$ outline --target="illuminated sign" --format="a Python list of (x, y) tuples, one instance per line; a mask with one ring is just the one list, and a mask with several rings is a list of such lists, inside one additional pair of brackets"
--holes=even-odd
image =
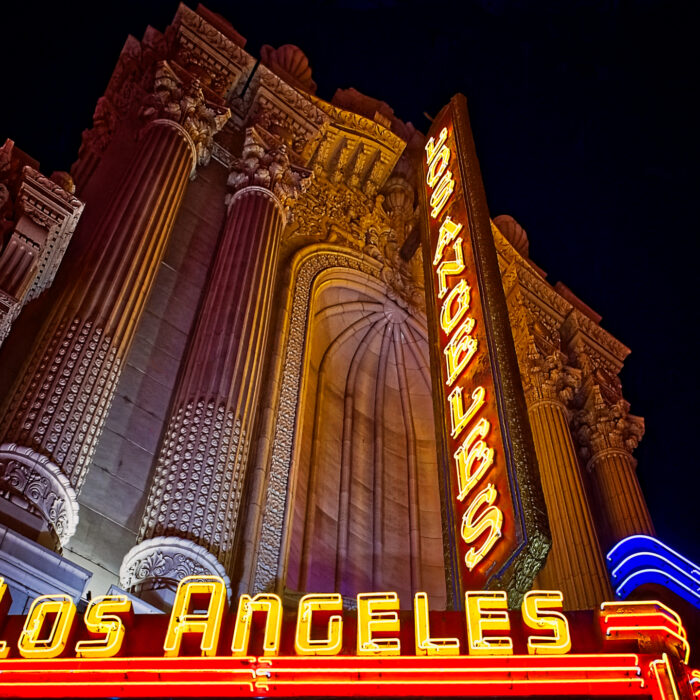
[(628, 596), (638, 587), (645, 584), (655, 584), (664, 586), (696, 607), (700, 609), (700, 566), (685, 558), (656, 538), (646, 535), (632, 535), (618, 542), (607, 555), (606, 561), (616, 595), (623, 598)]
[[(535, 518), (536, 507), (524, 504), (520, 484), (527, 481), (526, 495), (541, 494), (527, 418), (507, 401), (506, 383), (513, 397), (522, 392), (491, 231), (475, 157), (465, 158), (463, 140), (471, 138), (468, 129), (459, 118), (460, 104), (466, 118), (466, 106), (459, 95), (435, 118), (425, 149), (423, 165), (425, 188), (424, 206), (428, 223), (423, 240), (432, 336), (437, 425), (450, 482), (442, 490), (449, 493), (448, 504), (459, 555), (456, 566), (461, 589), (498, 587), (522, 594), (543, 562), (548, 548), (546, 529)], [(529, 557), (528, 561), (509, 584), (507, 573)], [(498, 331), (510, 342), (510, 348), (499, 346)], [(496, 268), (489, 285), (488, 265)], [(510, 353), (510, 366), (498, 356)]]
[[(697, 672), (688, 667), (690, 648), (678, 614), (657, 602), (605, 603), (598, 614), (598, 632), (593, 627), (593, 612), (564, 614), (562, 595), (557, 591), (531, 591), (524, 596), (520, 612), (508, 610), (506, 591), (468, 591), (464, 612), (430, 612), (426, 593), (415, 594), (412, 611), (400, 611), (396, 592), (358, 593), (356, 613), (344, 611), (340, 594), (308, 594), (299, 601), (296, 615), (283, 611), (280, 598), (274, 594), (242, 595), (234, 613), (228, 613), (224, 580), (210, 576), (191, 576), (180, 581), (171, 614), (133, 616), (127, 596), (101, 596), (90, 601), (83, 615), (77, 615), (74, 601), (63, 595), (37, 597), (25, 618), (11, 616), (5, 620), (0, 665), (0, 696), (7, 697), (265, 697), (346, 696), (458, 697), (535, 695), (678, 698), (697, 684)], [(4, 608), (9, 597), (0, 579)]]

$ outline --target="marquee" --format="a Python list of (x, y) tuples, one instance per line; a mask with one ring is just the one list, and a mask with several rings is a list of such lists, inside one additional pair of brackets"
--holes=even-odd
[[(239, 697), (350, 697), (399, 696), (403, 697), (556, 696), (650, 697), (659, 700), (700, 697), (700, 674), (688, 667), (690, 649), (680, 616), (659, 602), (605, 602), (598, 612), (563, 613), (560, 591), (530, 591), (517, 612), (509, 610), (505, 591), (470, 591), (465, 594), (465, 612), (430, 611), (427, 594), (416, 593), (411, 610), (402, 610), (396, 592), (358, 593), (355, 611), (346, 611), (340, 594), (312, 594), (302, 597), (295, 611), (285, 611), (278, 595), (241, 596), (235, 609), (228, 613), (224, 580), (211, 576), (191, 576), (180, 581), (171, 615), (133, 615), (131, 600), (125, 595), (101, 596), (90, 601), (82, 616), (68, 595), (39, 596), (25, 616), (6, 616), (0, 644), (0, 696), (5, 697)], [(6, 611), (10, 598), (4, 583), (0, 583), (1, 603)]]

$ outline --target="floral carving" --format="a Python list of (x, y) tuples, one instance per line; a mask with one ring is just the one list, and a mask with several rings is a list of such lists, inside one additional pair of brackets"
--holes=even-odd
[(77, 495), (66, 477), (59, 468), (46, 457), (37, 453), (29, 448), (10, 443), (0, 444), (0, 495), (22, 505), (29, 511), (41, 517), (51, 535), (55, 538), (56, 546), (58, 550), (68, 542), (75, 532), (78, 524), (78, 506)]
[(176, 537), (157, 537), (144, 541), (134, 546), (124, 557), (119, 574), (121, 587), (136, 592), (146, 589), (175, 588), (180, 580), (187, 576), (220, 576), (224, 581), (230, 596), (231, 591), (229, 578), (220, 562), (207, 550), (196, 543)]
[(533, 405), (540, 401), (554, 401), (565, 406), (570, 405), (581, 384), (581, 371), (565, 364), (565, 358), (558, 352), (546, 355), (542, 354), (532, 341), (528, 354), (526, 366), (527, 370), (522, 375), (523, 382), (529, 405)]

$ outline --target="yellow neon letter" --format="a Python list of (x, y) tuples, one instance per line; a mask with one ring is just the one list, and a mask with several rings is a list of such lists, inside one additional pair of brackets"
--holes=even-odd
[(559, 591), (540, 591), (534, 590), (525, 594), (522, 605), (522, 615), (524, 623), (529, 627), (535, 630), (547, 630), (553, 632), (553, 635), (533, 636), (528, 637), (527, 645), (529, 654), (565, 654), (571, 650), (571, 640), (567, 618), (560, 612), (555, 611), (563, 609), (563, 594)]
[(462, 396), (462, 388), (457, 385), (448, 397), (450, 407), (451, 427), (451, 436), (456, 438), (470, 422), (485, 401), (485, 389), (479, 385), (471, 394), (472, 402), (468, 410), (464, 411), (464, 402)]
[(511, 655), (513, 651), (512, 640), (508, 637), (486, 637), (482, 635), (486, 631), (508, 631), (510, 627), (507, 605), (507, 594), (503, 591), (484, 591), (482, 592), (465, 592), (466, 603), (467, 635), (469, 647), (469, 653), (475, 655)]
[(459, 640), (455, 638), (430, 638), (429, 614), (427, 594), (423, 592), (415, 593), (414, 600), (414, 609), (415, 643), (416, 655), (441, 656), (451, 656), (459, 654)]
[(475, 354), (478, 347), (478, 341), (470, 335), (474, 328), (475, 324), (475, 320), (468, 316), (444, 348), (444, 352), (446, 359), (446, 364), (447, 376), (446, 385), (451, 386), (467, 366)]
[(439, 231), (439, 235), (433, 262), (433, 266), (437, 266), (440, 261), (444, 252), (445, 247), (451, 243), (457, 236), (463, 227), (462, 224), (454, 222), (448, 215), (441, 225)]
[(125, 627), (122, 620), (118, 615), (108, 613), (131, 613), (132, 603), (125, 595), (104, 595), (93, 599), (89, 604), (84, 615), (84, 622), (87, 629), (91, 634), (104, 635), (102, 639), (94, 639), (79, 641), (75, 648), (77, 657), (90, 658), (108, 658), (116, 655), (120, 651), (125, 633)]
[(441, 262), (437, 269), (438, 281), (439, 283), (438, 296), (441, 300), (447, 292), (447, 277), (460, 274), (465, 268), (462, 244), (462, 239), (458, 238), (455, 242), (453, 248), (455, 252), (455, 259)]
[(447, 138), (448, 132), (445, 126), (440, 132), (438, 136), (438, 140), (436, 143), (434, 137), (431, 137), (428, 141), (425, 147), (426, 153), (426, 161), (429, 166), (435, 155), (445, 142)]
[[(184, 577), (179, 583), (174, 602), (164, 644), (164, 656), (169, 657), (178, 656), (184, 634), (196, 633), (201, 635), (200, 649), (202, 656), (216, 656), (221, 624), (226, 605), (226, 587), (222, 578), (215, 576), (195, 576)], [(207, 599), (207, 607), (205, 612), (189, 612), (193, 598), (199, 606)]]
[(278, 656), (280, 641), (282, 617), (282, 604), (280, 598), (274, 594), (261, 593), (252, 598), (247, 595), (242, 595), (239, 601), (232, 643), (232, 656), (248, 656), (248, 648), (254, 612), (266, 612), (265, 630), (263, 644), (263, 656)]
[(444, 173), (449, 163), (451, 153), (449, 148), (445, 145), (443, 145), (435, 156), (431, 161), (428, 170), (426, 181), (427, 185), (431, 188), (433, 188), (439, 179)]
[[(9, 609), (11, 602), (11, 596), (4, 581), (4, 578), (0, 576), (0, 615), (4, 616)], [(6, 641), (0, 639), (0, 659), (7, 657), (9, 653), (9, 648)]]
[[(492, 484), (488, 484), (474, 499), (463, 516), (461, 528), (461, 535), (466, 544), (471, 544), (485, 533), (489, 533), (480, 548), (470, 547), (465, 556), (465, 563), (470, 571), (477, 566), (496, 544), (502, 533), (503, 514), (499, 508), (493, 505), (498, 495), (497, 491)], [(477, 515), (478, 508), (487, 503), (489, 507)]]
[[(444, 332), (448, 335), (457, 325), (468, 310), (470, 303), (470, 288), (464, 279), (461, 279), (457, 285), (452, 289), (447, 297), (443, 302), (440, 314), (440, 324)], [(452, 307), (456, 301), (456, 309), (453, 314)]]
[(314, 611), (342, 611), (342, 596), (338, 594), (314, 594), (306, 595), (299, 600), (295, 641), (295, 650), (298, 655), (326, 655), (330, 656), (339, 654), (342, 647), (342, 618), (339, 614), (330, 616), (328, 623), (328, 633), (326, 638), (318, 639), (311, 639), (312, 623), (312, 615)]
[[(472, 430), (454, 454), (457, 469), (458, 485), (460, 489), (457, 498), (461, 501), (467, 497), (493, 462), (494, 450), (481, 440), (473, 444), (477, 437), (485, 438), (491, 428), (488, 420), (482, 418)], [(478, 461), (478, 468), (474, 470), (474, 463)]]
[(455, 184), (452, 173), (449, 169), (443, 176), (434, 190), (430, 199), (431, 215), (432, 218), (437, 218), (449, 199), (454, 190)]
[(399, 600), (396, 592), (383, 592), (381, 593), (363, 593), (357, 595), (357, 655), (395, 656), (400, 654), (400, 640), (396, 638), (373, 638), (373, 632), (399, 632), (400, 626), (398, 615), (399, 605)]
[[(28, 614), (18, 642), (18, 651), (23, 658), (55, 658), (63, 652), (67, 644), (76, 611), (75, 605), (69, 595), (43, 595), (34, 600)], [(40, 637), (46, 618), (50, 614), (56, 615), (47, 636)]]

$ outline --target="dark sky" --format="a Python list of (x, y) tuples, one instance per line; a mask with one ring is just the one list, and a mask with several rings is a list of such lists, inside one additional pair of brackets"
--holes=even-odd
[[(696, 201), (699, 185), (698, 18), (695, 1), (469, 0), (453, 4), (404, 0), (344, 0), (232, 2), (209, 0), (208, 7), (225, 15), (248, 40), (246, 49), (257, 57), (261, 44), (297, 43), (309, 57), (320, 96), (329, 100), (337, 87), (352, 87), (390, 103), (398, 116), (425, 131), (429, 125), (423, 113), (436, 114), (455, 91), (466, 94), (492, 215), (511, 213), (529, 233), (531, 258), (555, 281), (561, 280), (603, 317), (602, 325), (633, 350), (620, 377), (633, 413), (646, 417), (647, 433), (636, 453), (640, 478), (660, 537), (695, 561), (700, 561), (697, 460), (699, 370), (696, 289), (699, 246)], [(81, 130), (89, 125), (94, 104), (103, 91), (126, 35), (141, 36), (148, 23), (163, 30), (175, 14), (177, 2), (35, 3), (15, 0), (0, 11), (0, 140), (8, 136), (43, 165), (41, 170), (68, 169), (77, 154)]]

